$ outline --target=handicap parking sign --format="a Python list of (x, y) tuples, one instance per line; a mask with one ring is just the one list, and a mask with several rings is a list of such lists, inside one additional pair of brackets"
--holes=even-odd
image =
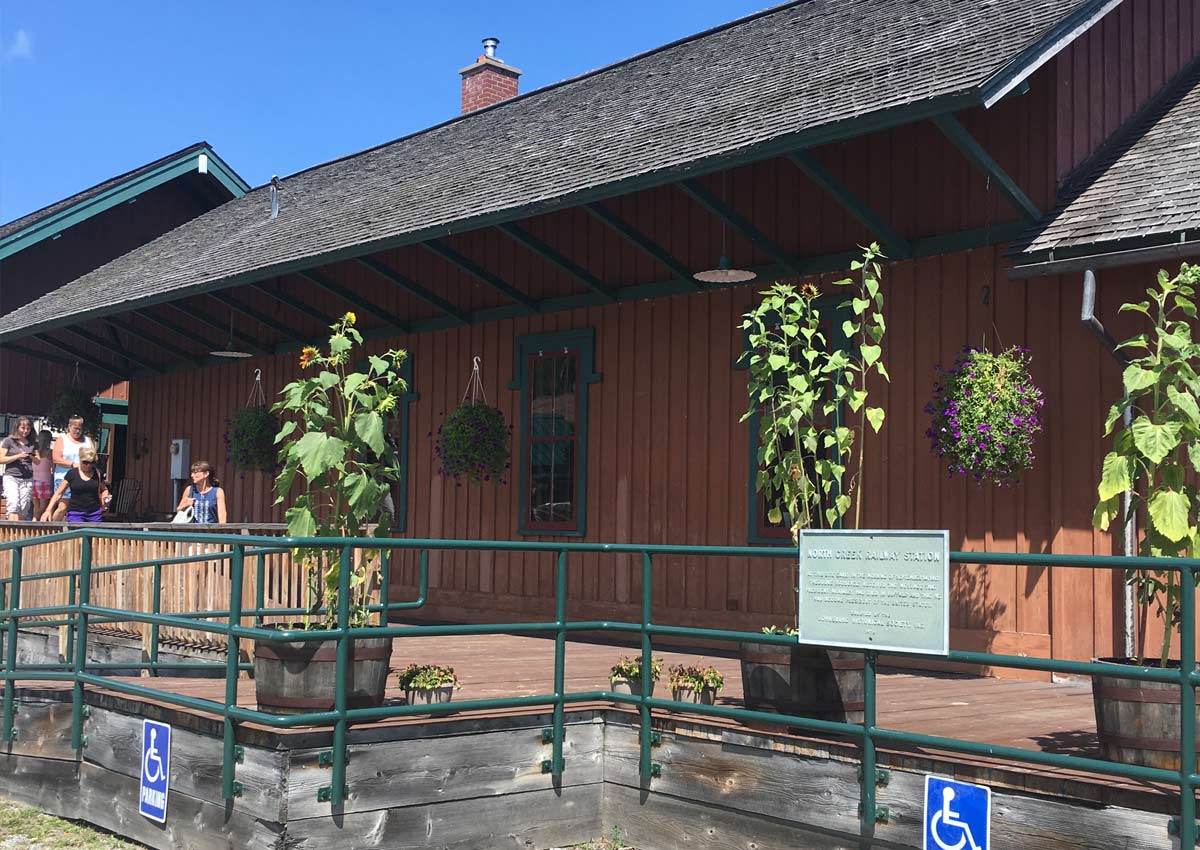
[(141, 774), (139, 792), (139, 811), (143, 816), (160, 823), (165, 823), (169, 780), (171, 739), (171, 725), (147, 719), (143, 719)]
[(990, 788), (928, 775), (925, 779), (924, 850), (990, 850)]

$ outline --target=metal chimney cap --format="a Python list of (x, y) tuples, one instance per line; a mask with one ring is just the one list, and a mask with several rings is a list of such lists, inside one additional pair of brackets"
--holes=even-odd
[(482, 40), (485, 56), (489, 58), (495, 59), (495, 52), (500, 42), (499, 38), (491, 37), (487, 37)]

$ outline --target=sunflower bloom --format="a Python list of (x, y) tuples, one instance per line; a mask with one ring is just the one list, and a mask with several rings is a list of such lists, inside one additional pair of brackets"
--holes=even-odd
[(303, 368), (306, 368), (319, 354), (318, 350), (314, 347), (310, 346), (306, 346), (302, 350), (299, 361), (299, 365)]
[(348, 311), (345, 315), (345, 319), (348, 325), (353, 325), (356, 323), (356, 314), (352, 311)]
[(821, 294), (818, 288), (814, 283), (809, 282), (801, 285), (800, 290), (800, 295), (807, 300), (811, 300), (816, 298)]

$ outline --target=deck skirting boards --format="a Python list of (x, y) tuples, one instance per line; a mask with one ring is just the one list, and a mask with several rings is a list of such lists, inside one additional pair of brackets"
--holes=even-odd
[[(624, 841), (640, 850), (859, 849), (857, 762), (854, 745), (711, 724), (695, 717), (655, 718), (664, 738), (653, 754), (663, 773), (646, 789), (639, 784), (636, 716), (615, 709), (581, 708), (567, 712), (563, 779), (558, 785), (540, 769), (551, 748), (541, 740), (548, 713), (471, 716), (351, 729), (346, 779), (350, 797), (334, 811), (316, 798), (331, 773), (318, 759), (331, 743), (328, 730), (278, 732), (262, 727), (241, 727), (245, 758), (236, 768), (243, 795), (227, 802), (221, 798), (221, 742), (217, 719), (103, 693), (88, 692), (87, 747), (78, 752), (70, 748), (71, 707), (66, 693), (21, 690), (16, 721), (18, 738), (0, 749), (0, 797), (87, 822), (160, 850), (353, 850), (358, 847), (385, 850), (533, 850), (577, 844), (619, 831)], [(877, 794), (890, 819), (877, 828), (875, 847), (920, 849), (924, 771), (989, 783), (993, 789), (993, 849), (1053, 848), (1057, 850), (1158, 850), (1173, 846), (1167, 825), (1178, 802), (1162, 791), (1112, 787), (1063, 772), (1057, 777), (1008, 766), (980, 767), (933, 754), (889, 754), (882, 758), (891, 776)], [(142, 715), (172, 723), (171, 786), (165, 826), (137, 814)]]

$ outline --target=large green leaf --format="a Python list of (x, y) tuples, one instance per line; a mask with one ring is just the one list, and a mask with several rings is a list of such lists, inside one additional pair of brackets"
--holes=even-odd
[(308, 432), (294, 444), (294, 450), (307, 478), (313, 479), (344, 461), (347, 445), (345, 441), (322, 432)]
[(1135, 445), (1140, 453), (1155, 464), (1161, 463), (1179, 443), (1179, 434), (1181, 427), (1179, 423), (1154, 424), (1149, 418), (1143, 415), (1133, 422), (1131, 429)]
[(1165, 537), (1173, 542), (1178, 542), (1189, 534), (1189, 517), (1190, 501), (1184, 493), (1173, 490), (1160, 490), (1152, 496), (1148, 504), (1148, 511), (1155, 529)]
[(1194, 442), (1189, 442), (1187, 448), (1188, 455), (1194, 469), (1198, 472), (1200, 472), (1200, 443)]
[(1126, 392), (1132, 393), (1152, 386), (1157, 380), (1157, 373), (1153, 370), (1144, 368), (1136, 364), (1132, 364), (1126, 368), (1123, 374), (1123, 381)]
[(1116, 496), (1112, 498), (1098, 502), (1093, 514), (1093, 523), (1094, 527), (1104, 531), (1108, 529), (1112, 521), (1117, 517), (1119, 509), (1119, 500)]
[(386, 447), (384, 437), (384, 424), (383, 419), (377, 412), (371, 411), (357, 416), (354, 422), (355, 431), (359, 438), (378, 456), (382, 456)]
[(317, 525), (315, 517), (311, 510), (304, 506), (297, 505), (289, 508), (285, 512), (288, 530), (288, 535), (292, 537), (311, 537), (316, 535)]
[(1182, 392), (1174, 386), (1168, 386), (1167, 393), (1169, 399), (1177, 408), (1185, 413), (1194, 424), (1200, 424), (1200, 406), (1198, 406), (1195, 398), (1189, 393)]
[(1103, 464), (1101, 481), (1098, 487), (1098, 494), (1101, 500), (1108, 500), (1132, 488), (1132, 464), (1130, 459), (1111, 451), (1104, 459)]
[(868, 367), (875, 363), (879, 358), (881, 354), (881, 347), (877, 345), (862, 345), (861, 351), (864, 361)]
[(885, 416), (885, 412), (883, 408), (875, 407), (868, 407), (865, 414), (868, 421), (871, 425), (876, 434), (881, 430)]

